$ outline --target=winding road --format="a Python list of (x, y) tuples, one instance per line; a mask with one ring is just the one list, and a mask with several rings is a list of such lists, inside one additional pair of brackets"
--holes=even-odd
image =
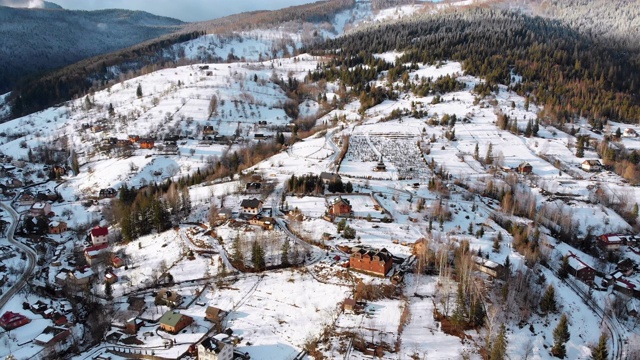
[(10, 227), (7, 232), (7, 238), (9, 242), (22, 250), (27, 256), (27, 263), (24, 272), (17, 282), (0, 298), (0, 311), (12, 297), (23, 288), (34, 269), (36, 264), (36, 254), (34, 250), (14, 239), (14, 234), (19, 222), (19, 215), (11, 206), (4, 203), (0, 203), (0, 207), (9, 213), (13, 220)]

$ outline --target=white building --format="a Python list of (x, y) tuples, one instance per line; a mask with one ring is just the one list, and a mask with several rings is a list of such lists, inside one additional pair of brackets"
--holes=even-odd
[(218, 336), (215, 337), (209, 337), (204, 340), (198, 344), (198, 360), (233, 360), (233, 345), (218, 339)]

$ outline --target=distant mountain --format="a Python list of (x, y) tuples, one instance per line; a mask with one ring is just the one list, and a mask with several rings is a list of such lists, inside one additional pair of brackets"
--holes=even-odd
[(0, 7), (0, 89), (0, 93), (7, 91), (19, 80), (26, 76), (39, 74), (49, 70), (62, 67), (90, 57), (128, 47), (180, 29), (184, 23), (175, 19), (153, 15), (145, 12), (122, 10), (74, 11), (50, 8), (58, 5), (46, 2), (47, 9), (33, 9)]

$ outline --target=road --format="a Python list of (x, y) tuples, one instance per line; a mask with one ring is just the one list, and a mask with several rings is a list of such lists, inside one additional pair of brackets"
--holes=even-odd
[(34, 250), (27, 246), (19, 242), (14, 239), (14, 234), (19, 222), (19, 215), (11, 206), (4, 203), (0, 203), (0, 207), (1, 207), (10, 214), (13, 220), (12, 223), (7, 232), (7, 238), (9, 242), (22, 250), (27, 256), (27, 263), (24, 272), (17, 282), (0, 298), (0, 311), (12, 297), (23, 288), (34, 269), (36, 264), (36, 254)]
[(629, 352), (628, 345), (628, 341), (625, 336), (626, 331), (616, 318), (603, 309), (593, 300), (591, 296), (582, 289), (570, 279), (567, 279), (562, 282), (570, 287), (601, 320), (603, 325), (607, 328), (611, 342), (610, 354), (611, 359), (620, 360), (625, 360)]

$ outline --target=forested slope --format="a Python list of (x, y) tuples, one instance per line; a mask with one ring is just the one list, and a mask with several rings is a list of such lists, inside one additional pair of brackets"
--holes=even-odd
[(21, 77), (37, 74), (74, 63), (85, 58), (121, 49), (178, 30), (183, 23), (179, 20), (157, 16), (145, 12), (121, 10), (74, 11), (55, 9), (29, 9), (0, 7), (0, 92), (8, 91)]
[(522, 83), (512, 84), (516, 91), (545, 106), (544, 116), (554, 121), (565, 122), (577, 115), (588, 116), (595, 125), (600, 125), (603, 119), (613, 119), (628, 122), (640, 121), (640, 104), (637, 93), (640, 82), (640, 69), (634, 57), (635, 53), (628, 48), (610, 44), (579, 32), (558, 21), (528, 16), (511, 12), (479, 8), (434, 15), (425, 15), (411, 20), (375, 26), (322, 44), (314, 50), (319, 53), (341, 48), (340, 58), (349, 58), (360, 52), (371, 53), (380, 53), (393, 50), (404, 51), (402, 62), (434, 62), (447, 59), (462, 61), (466, 72), (485, 78), (491, 87), (499, 83), (510, 84), (512, 80), (512, 73), (522, 75)]

